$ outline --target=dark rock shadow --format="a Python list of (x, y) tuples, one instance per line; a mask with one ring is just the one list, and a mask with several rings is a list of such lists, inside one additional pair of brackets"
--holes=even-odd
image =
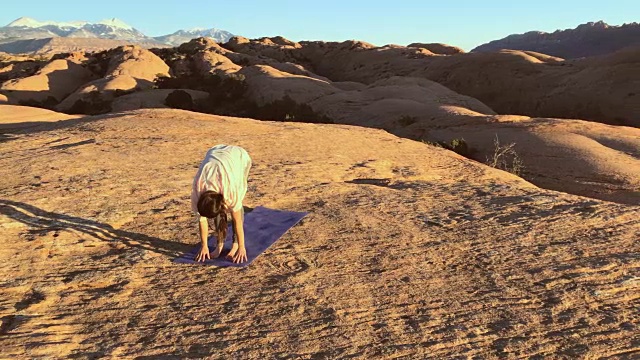
[(0, 335), (5, 335), (10, 332), (14, 330), (19, 328), (20, 326), (24, 324), (32, 318), (36, 318), (41, 315), (8, 315), (0, 318)]
[(117, 118), (123, 115), (120, 113), (109, 113), (109, 114), (89, 116), (85, 116), (75, 119), (71, 119), (55, 121), (32, 121), (4, 124), (0, 124), (0, 142), (7, 142), (18, 138), (22, 135), (33, 134), (41, 132), (57, 130), (63, 129), (79, 125), (85, 123), (113, 118)]
[(86, 140), (73, 143), (69, 144), (64, 144), (51, 146), (50, 149), (55, 150), (60, 150), (83, 145), (92, 144), (96, 142), (95, 139), (88, 139), (90, 140)]
[(410, 182), (396, 181), (392, 182), (392, 180), (387, 178), (363, 178), (359, 179), (356, 179), (345, 181), (345, 183), (355, 184), (362, 185), (370, 185), (388, 188), (396, 190), (404, 190), (408, 189), (419, 190), (424, 188), (429, 185), (425, 182)]
[(0, 199), (0, 214), (8, 217), (37, 229), (74, 230), (88, 235), (96, 239), (108, 242), (121, 243), (130, 247), (150, 251), (171, 257), (174, 257), (190, 249), (191, 245), (173, 241), (166, 240), (142, 234), (118, 229), (114, 229), (111, 225), (87, 219), (43, 210), (31, 205), (19, 202), (2, 199)]
[(390, 187), (391, 180), (390, 179), (382, 178), (364, 178), (360, 179), (355, 179), (347, 181), (344, 181), (347, 183), (365, 185), (371, 185), (383, 187)]

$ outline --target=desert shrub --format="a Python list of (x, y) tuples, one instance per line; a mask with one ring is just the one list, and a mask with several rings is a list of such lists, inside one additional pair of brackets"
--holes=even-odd
[(161, 58), (171, 69), (176, 62), (185, 58), (185, 54), (181, 53), (175, 48), (153, 48), (148, 50), (157, 56)]
[(515, 150), (515, 143), (511, 143), (506, 145), (502, 145), (497, 135), (495, 136), (494, 143), (494, 148), (492, 154), (486, 158), (486, 164), (495, 168), (510, 172), (516, 175), (521, 175), (524, 169), (524, 163)]
[(185, 110), (193, 110), (194, 106), (193, 100), (190, 94), (183, 90), (175, 90), (168, 95), (165, 99), (164, 104), (172, 108), (180, 109)]
[(224, 76), (215, 75), (212, 77), (220, 79), (218, 87), (211, 87), (210, 89), (206, 90), (221, 102), (233, 102), (243, 98), (248, 88), (244, 75), (231, 74)]
[(136, 87), (137, 88), (127, 90), (119, 89), (114, 90), (112, 93), (114, 98), (123, 96), (131, 94), (137, 91), (140, 91), (140, 88)]
[(401, 117), (400, 117), (398, 121), (399, 124), (403, 126), (408, 126), (413, 124), (417, 122), (417, 117), (405, 115)]
[(26, 100), (22, 100), (18, 101), (19, 105), (26, 106), (42, 108), (52, 110), (54, 110), (56, 105), (58, 104), (58, 100), (54, 97), (53, 96), (49, 96), (44, 100), (40, 101), (32, 99)]
[(162, 73), (157, 73), (154, 78), (153, 83), (153, 88), (155, 89), (168, 88), (167, 86), (167, 82), (171, 81), (172, 77)]
[(156, 89), (189, 89), (203, 91), (215, 94), (221, 99), (227, 100), (242, 97), (246, 91), (247, 86), (242, 75), (229, 75), (223, 76), (215, 74), (211, 74), (206, 76), (194, 75), (175, 77), (170, 77), (159, 74), (154, 81)]
[[(237, 74), (211, 74), (206, 76), (197, 75), (181, 76), (177, 77), (157, 76), (155, 82), (155, 87), (161, 89), (188, 89), (204, 91), (210, 94), (207, 98), (194, 102), (192, 110), (205, 113), (230, 116), (249, 117), (266, 120), (285, 121), (301, 121), (313, 123), (334, 123), (329, 117), (315, 112), (308, 104), (297, 104), (289, 95), (265, 105), (258, 105), (254, 102), (249, 100), (245, 96), (248, 86), (243, 75)], [(175, 98), (178, 105), (184, 104), (181, 99)]]
[(51, 61), (61, 59), (66, 59), (70, 57), (72, 53), (70, 52), (65, 52), (61, 53), (57, 53), (55, 54), (51, 57)]
[(237, 116), (249, 116), (253, 107), (245, 98), (247, 87), (244, 76), (235, 74), (227, 75), (210, 74), (206, 76), (195, 75), (177, 77), (157, 76), (155, 82), (155, 87), (161, 89), (189, 89), (208, 92), (210, 94), (206, 99), (198, 101), (193, 104), (192, 109), (199, 112), (222, 115)]
[(86, 63), (84, 64), (88, 70), (89, 70), (95, 75), (100, 78), (105, 77), (108, 69), (111, 58), (115, 51), (115, 49), (111, 49), (103, 51), (90, 54), (87, 54), (88, 59)]
[(111, 109), (111, 101), (103, 99), (101, 95), (98, 91), (93, 91), (84, 99), (80, 99), (75, 102), (73, 106), (69, 109), (69, 113), (74, 114), (96, 115), (101, 114), (108, 113)]
[(296, 121), (312, 123), (334, 123), (333, 120), (325, 115), (317, 113), (307, 104), (299, 104), (287, 95), (283, 98), (261, 106), (256, 106), (254, 109), (254, 113), (250, 116), (258, 119), (282, 121)]
[(464, 156), (468, 156), (471, 155), (471, 150), (464, 139), (453, 139), (449, 144), (450, 149), (455, 152), (459, 154)]
[(474, 150), (470, 148), (464, 139), (460, 138), (461, 139), (453, 139), (449, 142), (440, 141), (436, 142), (423, 141), (423, 143), (433, 146), (444, 148), (453, 151), (462, 156), (469, 158), (474, 154)]
[(53, 56), (51, 55), (42, 54), (38, 54), (33, 56), (34, 61), (40, 62), (43, 63), (47, 63), (51, 61)]
[(255, 110), (256, 104), (244, 98), (237, 98), (230, 101), (221, 101), (219, 94), (209, 93), (209, 96), (203, 99), (200, 99), (194, 102), (194, 111), (210, 114), (240, 117), (251, 117)]
[(18, 65), (14, 70), (5, 72), (0, 74), (0, 83), (10, 80), (14, 80), (31, 76), (35, 74), (47, 64), (47, 62), (40, 62), (32, 60), (15, 60), (0, 64), (0, 68), (1, 67), (12, 65)]
[(244, 57), (237, 59), (234, 63), (240, 66), (248, 66), (250, 65), (250, 61), (248, 57)]

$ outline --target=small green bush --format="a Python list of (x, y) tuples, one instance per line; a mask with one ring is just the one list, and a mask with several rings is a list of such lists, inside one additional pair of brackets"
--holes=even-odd
[(455, 152), (464, 157), (470, 158), (474, 151), (470, 148), (464, 139), (460, 138), (461, 139), (452, 139), (449, 143), (442, 141), (435, 142), (423, 141), (423, 143), (433, 146), (444, 148)]
[(469, 148), (465, 140), (463, 139), (452, 139), (449, 145), (451, 150), (452, 150), (457, 153), (464, 156), (469, 156), (471, 153)]

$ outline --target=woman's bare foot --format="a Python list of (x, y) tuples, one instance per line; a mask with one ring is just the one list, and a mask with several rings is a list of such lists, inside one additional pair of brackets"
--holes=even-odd
[(227, 254), (227, 258), (232, 258), (236, 253), (238, 249), (238, 243), (234, 242), (230, 251), (228, 255)]
[(218, 244), (215, 250), (215, 251), (210, 254), (211, 258), (218, 258), (222, 252), (223, 248), (223, 244)]

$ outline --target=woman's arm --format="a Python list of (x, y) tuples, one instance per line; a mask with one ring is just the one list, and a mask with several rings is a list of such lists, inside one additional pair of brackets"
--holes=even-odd
[(202, 247), (208, 247), (208, 219), (205, 217), (200, 216), (202, 217), (199, 217), (199, 231), (201, 242)]
[(196, 257), (195, 261), (205, 261), (205, 259), (210, 259), (210, 257), (207, 240), (208, 238), (208, 221), (206, 217), (199, 217), (199, 231), (201, 243), (201, 249)]

